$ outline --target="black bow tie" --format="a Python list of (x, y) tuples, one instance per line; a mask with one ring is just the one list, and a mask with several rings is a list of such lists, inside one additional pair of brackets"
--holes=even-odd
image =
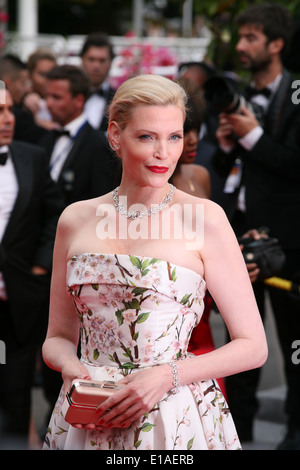
[(5, 165), (8, 157), (8, 153), (0, 153), (0, 165)]
[(262, 95), (267, 97), (268, 98), (269, 98), (271, 94), (271, 90), (267, 88), (259, 89), (253, 88), (255, 87), (248, 86), (246, 89), (246, 95), (248, 99), (252, 98), (253, 96)]
[(100, 89), (96, 89), (92, 91), (92, 95), (97, 95), (101, 97), (105, 97), (106, 95), (105, 90), (104, 92), (103, 88), (98, 88)]
[(57, 139), (63, 136), (69, 136), (70, 138), (70, 131), (63, 129), (55, 129), (54, 132), (55, 138)]

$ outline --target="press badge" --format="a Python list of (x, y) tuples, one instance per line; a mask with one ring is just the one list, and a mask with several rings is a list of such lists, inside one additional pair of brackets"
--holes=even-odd
[(241, 159), (237, 158), (234, 163), (228, 176), (225, 183), (223, 192), (229, 194), (234, 193), (235, 190), (240, 187), (240, 185), (242, 177), (242, 163)]

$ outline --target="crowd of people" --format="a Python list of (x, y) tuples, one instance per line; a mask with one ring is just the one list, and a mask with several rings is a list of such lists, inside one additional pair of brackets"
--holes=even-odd
[[(250, 7), (237, 18), (239, 34), (236, 48), (242, 69), (251, 73), (251, 83), (241, 89), (240, 82), (232, 83), (237, 94), (246, 98), (236, 112), (213, 108), (205, 93), (207, 81), (220, 74), (208, 63), (181, 63), (174, 81), (152, 75), (132, 78), (115, 90), (110, 87), (109, 73), (115, 53), (106, 34), (89, 34), (80, 53), (81, 65), (58, 64), (53, 52), (38, 48), (25, 63), (11, 53), (0, 57), (0, 78), (6, 85), (6, 102), (0, 105), (0, 238), (0, 338), (6, 344), (6, 365), (0, 367), (0, 424), (1, 447), (6, 441), (26, 442), (35, 436), (31, 405), (33, 378), (38, 367), (52, 415), (48, 417), (44, 448), (153, 449), (239, 449), (243, 441), (253, 440), (253, 424), (258, 408), (256, 396), (261, 367), (266, 359), (266, 342), (263, 330), (266, 291), (270, 297), (285, 367), (287, 434), (278, 449), (300, 449), (300, 368), (291, 361), (293, 341), (300, 338), (299, 299), (287, 292), (267, 285), (259, 277), (259, 265), (245, 262), (238, 241), (241, 235), (260, 239), (259, 227), (268, 227), (269, 236), (278, 239), (286, 259), (280, 277), (296, 281), (300, 271), (300, 227), (296, 211), (300, 204), (299, 182), (300, 110), (292, 101), (292, 77), (283, 64), (294, 27), (285, 7), (266, 4)], [(168, 208), (201, 205), (205, 208), (203, 248), (189, 251), (173, 232), (168, 243), (148, 232), (146, 239), (95, 239), (99, 205), (115, 205), (118, 227), (125, 217), (128, 231), (135, 217), (120, 210), (121, 194), (132, 204), (157, 205), (159, 209), (146, 215), (160, 224), (166, 204), (159, 204), (167, 194)], [(117, 381), (121, 389), (108, 399), (109, 411), (99, 405), (99, 424), (69, 426), (61, 414), (62, 397), (74, 377)], [(210, 308), (220, 311), (228, 331), (228, 343), (215, 350), (209, 324)], [(103, 343), (93, 335), (103, 325), (112, 336)], [(134, 296), (138, 319), (129, 323), (129, 305)], [(152, 338), (158, 347), (149, 355)], [(151, 311), (162, 317), (160, 322), (151, 317)], [(213, 411), (207, 403), (219, 402)], [(186, 300), (180, 305), (176, 293)], [(181, 432), (173, 435), (180, 422)]]
[[(111, 47), (107, 38), (99, 34), (88, 37), (81, 54), (83, 66), (59, 65), (51, 51), (39, 49), (30, 56), (27, 65), (14, 55), (6, 54), (0, 58), (0, 76), (6, 86), (6, 103), (1, 105), (1, 151), (9, 154), (6, 164), (2, 169), (1, 215), (1, 339), (6, 343), (6, 365), (0, 369), (2, 387), (0, 403), (3, 433), (2, 443), (12, 435), (15, 439), (26, 440), (31, 421), (31, 390), (38, 357), (46, 331), (49, 306), (49, 294), (54, 240), (58, 219), (67, 205), (79, 200), (92, 198), (111, 191), (118, 181), (118, 168), (107, 142), (105, 131), (105, 109), (110, 96), (99, 96), (100, 85), (106, 86), (111, 62)], [(45, 395), (52, 405), (56, 398), (61, 382), (61, 377), (42, 364), (42, 372)], [(91, 114), (86, 108), (89, 102), (95, 99), (103, 105), (96, 104)], [(21, 291), (19, 296), (15, 289), (19, 282)], [(97, 119), (100, 127), (91, 125)], [(107, 85), (106, 91), (113, 93)]]

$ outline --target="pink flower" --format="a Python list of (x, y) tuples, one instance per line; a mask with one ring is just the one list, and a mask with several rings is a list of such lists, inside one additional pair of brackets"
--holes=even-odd
[(9, 21), (9, 16), (6, 12), (2, 11), (0, 13), (0, 22), (3, 22), (4, 23)]
[(134, 31), (130, 31), (126, 33), (125, 36), (126, 37), (130, 37), (128, 38), (132, 37), (135, 37), (136, 36)]
[[(117, 81), (119, 85), (128, 79), (143, 73), (152, 73), (153, 67), (176, 65), (178, 61), (168, 48), (164, 47), (154, 47), (150, 42), (146, 43), (141, 43), (137, 42), (121, 50), (120, 54), (121, 60), (119, 65), (123, 73), (121, 77), (119, 77)], [(125, 37), (135, 37), (134, 33), (130, 32)]]
[(124, 320), (129, 323), (135, 320), (135, 313), (132, 311), (126, 311), (128, 312), (124, 312), (123, 315)]
[(144, 353), (146, 357), (147, 356), (153, 355), (153, 348), (151, 344), (147, 345), (144, 349)]

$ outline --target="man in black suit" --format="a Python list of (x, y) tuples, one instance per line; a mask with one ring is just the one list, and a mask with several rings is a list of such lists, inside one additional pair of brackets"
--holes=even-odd
[(115, 186), (115, 170), (113, 157), (108, 145), (107, 139), (104, 131), (97, 131), (91, 127), (84, 112), (84, 106), (89, 93), (89, 81), (84, 72), (78, 67), (71, 65), (62, 65), (53, 68), (47, 76), (48, 80), (46, 102), (54, 121), (61, 125), (61, 130), (52, 131), (39, 143), (46, 148), (49, 155), (51, 176), (58, 184), (67, 205), (76, 201), (100, 196), (112, 190)]
[(15, 118), (13, 112), (13, 102), (10, 94), (7, 90), (5, 103), (0, 105), (0, 198), (1, 204), (0, 223), (0, 337), (6, 347), (6, 364), (0, 366), (0, 414), (2, 418), (0, 426), (0, 448), (4, 448), (5, 439), (12, 438), (11, 446), (26, 445), (28, 436), (30, 414), (31, 390), (36, 362), (37, 349), (43, 340), (46, 330), (53, 246), (58, 218), (64, 208), (58, 189), (50, 177), (48, 167), (48, 159), (43, 149), (31, 144), (13, 141)]
[(112, 45), (108, 37), (100, 33), (91, 33), (86, 39), (82, 47), (80, 55), (82, 62), (82, 66), (89, 78), (91, 83), (90, 96), (85, 105), (85, 109), (89, 122), (94, 128), (106, 131), (108, 122), (105, 112), (108, 105), (114, 96), (115, 90), (110, 85), (109, 78), (109, 74), (114, 57), (114, 53)]
[[(236, 47), (242, 67), (252, 73), (252, 80), (256, 90), (247, 88), (247, 98), (260, 113), (256, 114), (244, 105), (240, 113), (221, 113), (217, 132), (220, 148), (213, 159), (219, 171), (228, 175), (224, 190), (227, 198), (224, 207), (238, 236), (250, 229), (267, 226), (272, 237), (278, 238), (286, 256), (286, 264), (281, 274), (283, 278), (293, 280), (300, 270), (300, 107), (293, 103), (292, 77), (283, 66), (283, 54), (286, 49), (293, 27), (289, 14), (283, 6), (263, 4), (251, 7), (238, 18), (239, 32), (239, 39)], [(300, 368), (292, 362), (292, 342), (300, 337), (299, 299), (293, 297), (288, 293), (274, 287), (269, 290), (284, 360), (287, 386), (286, 411), (288, 418), (288, 434), (278, 449), (300, 449)], [(242, 440), (251, 440), (253, 419), (257, 408), (255, 393), (259, 376), (258, 371), (244, 373), (228, 379), (227, 384), (229, 404)], [(253, 285), (262, 316), (264, 309), (264, 283), (258, 282)]]

